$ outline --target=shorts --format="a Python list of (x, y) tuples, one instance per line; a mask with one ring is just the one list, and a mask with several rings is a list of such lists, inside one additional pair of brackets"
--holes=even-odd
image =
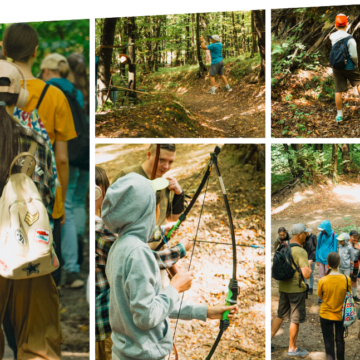
[(334, 78), (335, 86), (335, 92), (338, 93), (344, 92), (348, 90), (347, 83), (348, 79), (352, 86), (356, 86), (360, 85), (360, 72), (358, 69), (354, 70), (339, 70), (333, 69)]
[(220, 75), (224, 75), (224, 64), (222, 59), (220, 62), (213, 65), (211, 65), (210, 70), (210, 76)]
[(350, 276), (352, 282), (356, 282), (357, 281), (357, 277), (359, 269), (360, 268), (354, 268), (353, 271), (353, 275)]
[(280, 296), (278, 310), (278, 317), (282, 319), (290, 319), (291, 323), (299, 324), (305, 322), (306, 318), (306, 307), (305, 303), (306, 295), (306, 291), (298, 293), (286, 293), (280, 291)]

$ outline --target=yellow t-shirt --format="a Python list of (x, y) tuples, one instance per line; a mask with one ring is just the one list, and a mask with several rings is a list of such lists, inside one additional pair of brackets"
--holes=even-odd
[(322, 293), (323, 298), (323, 302), (321, 305), (319, 314), (322, 318), (330, 320), (341, 321), (342, 319), (342, 308), (346, 293), (348, 291), (351, 293), (352, 290), (350, 277), (346, 276), (346, 281), (344, 273), (337, 275), (329, 275), (325, 276), (319, 280), (318, 285), (317, 294), (319, 297)]
[[(70, 106), (65, 96), (60, 89), (50, 85), (38, 110), (39, 115), (45, 127), (51, 143), (53, 145), (57, 141), (65, 142), (77, 137)], [(42, 92), (46, 84), (45, 82), (39, 79), (29, 79), (27, 82), (27, 88), (29, 95), (26, 105), (22, 110), (29, 112), (35, 110)], [(63, 214), (63, 209), (62, 188), (57, 188), (55, 202), (52, 215), (54, 219), (60, 218)]]

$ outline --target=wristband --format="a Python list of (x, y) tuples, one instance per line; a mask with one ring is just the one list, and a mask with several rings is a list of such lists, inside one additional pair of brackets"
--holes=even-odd
[(165, 226), (163, 225), (160, 226), (162, 233), (162, 238), (165, 234)]
[(182, 192), (180, 195), (174, 194), (174, 197), (172, 203), (173, 214), (175, 215), (180, 214), (184, 211), (184, 205), (185, 195), (183, 191)]

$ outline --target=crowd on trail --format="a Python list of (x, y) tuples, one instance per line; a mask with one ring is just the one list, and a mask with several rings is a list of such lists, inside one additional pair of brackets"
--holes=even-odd
[[(0, 287), (0, 360), (4, 357), (5, 339), (13, 351), (15, 359), (61, 359), (61, 345), (64, 341), (60, 321), (60, 295), (62, 287), (77, 288), (86, 285), (80, 274), (80, 267), (83, 261), (87, 212), (86, 202), (89, 178), (89, 91), (88, 70), (84, 57), (76, 52), (67, 57), (55, 52), (41, 59), (40, 74), (33, 75), (33, 66), (41, 45), (36, 30), (26, 23), (17, 23), (9, 26), (3, 34), (0, 67)], [(62, 280), (61, 273), (67, 275)]]
[(238, 307), (221, 305), (209, 306), (184, 300), (180, 302), (180, 294), (191, 288), (194, 275), (193, 271), (178, 272), (175, 265), (193, 245), (186, 238), (173, 246), (163, 246), (167, 241), (166, 235), (171, 234), (173, 226), (179, 219), (185, 208), (185, 195), (176, 178), (166, 175), (176, 159), (176, 148), (174, 144), (162, 144), (158, 153), (157, 145), (152, 144), (146, 153), (146, 160), (140, 165), (135, 165), (119, 170), (111, 185), (104, 169), (96, 166), (95, 204), (96, 272), (96, 350), (95, 359), (100, 360), (108, 359), (119, 360), (141, 359), (152, 360), (164, 360), (174, 348), (176, 355), (169, 318), (179, 318), (185, 320), (197, 319), (204, 321), (208, 319), (221, 319), (224, 312), (229, 311), (229, 319), (233, 317)]
[[(279, 290), (279, 301), (277, 315), (271, 325), (271, 340), (276, 335), (284, 320), (290, 319), (288, 357), (307, 356), (309, 352), (296, 346), (300, 324), (306, 322), (306, 301), (309, 295), (317, 295), (320, 308), (319, 314), (321, 329), (323, 336), (327, 360), (345, 360), (345, 339), (349, 327), (355, 322), (357, 314), (355, 304), (360, 302), (357, 292), (357, 283), (360, 282), (359, 263), (360, 244), (358, 230), (352, 230), (348, 233), (336, 234), (328, 220), (324, 220), (318, 226), (319, 236), (314, 235), (311, 229), (300, 223), (293, 225), (292, 230), (288, 231), (283, 227), (279, 228), (277, 237), (274, 244), (275, 255), (273, 259), (272, 276), (278, 282)], [(319, 271), (319, 279), (317, 289), (314, 289), (314, 277), (315, 263)], [(276, 349), (272, 347), (272, 353)], [(358, 336), (360, 341), (360, 331)]]

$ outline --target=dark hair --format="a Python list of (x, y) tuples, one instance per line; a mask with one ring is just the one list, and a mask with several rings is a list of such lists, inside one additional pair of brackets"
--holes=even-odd
[(6, 52), (8, 57), (16, 61), (25, 63), (29, 61), (39, 43), (38, 35), (34, 29), (29, 25), (25, 23), (16, 23), (7, 28), (4, 34), (3, 39), (3, 48)]
[(284, 232), (287, 233), (287, 229), (286, 231), (285, 227), (280, 227), (278, 230), (278, 235), (280, 232)]
[(70, 69), (74, 75), (75, 80), (74, 85), (78, 89), (82, 92), (84, 99), (84, 110), (86, 114), (89, 114), (89, 81), (87, 71), (87, 66), (84, 58), (82, 54), (77, 53), (73, 53), (67, 57)]
[(0, 48), (0, 60), (6, 60), (6, 57), (4, 55), (2, 50)]
[(98, 166), (96, 166), (95, 169), (95, 182), (97, 186), (102, 187), (102, 189), (104, 192), (103, 196), (104, 198), (107, 190), (110, 185), (109, 180), (107, 176), (106, 171), (102, 168)]
[[(18, 152), (18, 145), (19, 129), (16, 123), (13, 119), (7, 112), (5, 106), (0, 106), (0, 177), (0, 197), (6, 184), (9, 174), (10, 167), (11, 163), (17, 154)], [(9, 106), (15, 105), (18, 99), (19, 94), (4, 93), (0, 92), (0, 101), (3, 101)], [(9, 86), (11, 81), (7, 78), (0, 78), (0, 86)]]
[(341, 261), (340, 256), (337, 252), (330, 252), (328, 256), (327, 257), (327, 263), (329, 267), (329, 268), (326, 274), (327, 275), (330, 273), (332, 269), (337, 268), (339, 267)]
[[(174, 144), (161, 144), (160, 147), (160, 149), (164, 149), (171, 152), (175, 152), (176, 150), (176, 145)], [(154, 144), (151, 144), (149, 148), (149, 152), (150, 150), (152, 154), (155, 153), (156, 147), (158, 145)]]

